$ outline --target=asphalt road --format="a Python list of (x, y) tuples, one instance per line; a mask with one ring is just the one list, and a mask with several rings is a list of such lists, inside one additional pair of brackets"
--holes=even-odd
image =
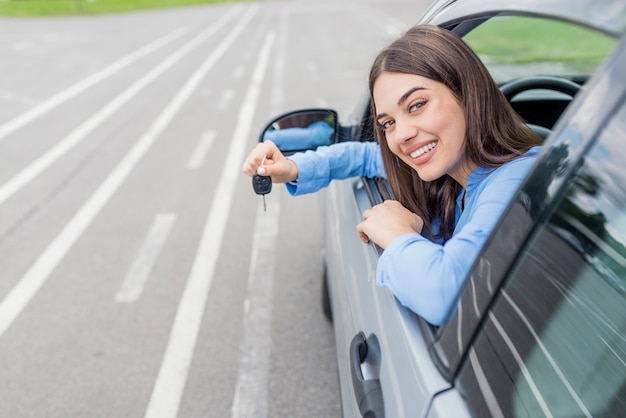
[(336, 417), (340, 412), (332, 325), (324, 319), (320, 305), (322, 263), (319, 209), (316, 195), (293, 198), (277, 185), (268, 197), (266, 213), (241, 168), (244, 156), (253, 147), (264, 122), (278, 113), (302, 107), (332, 107), (344, 115), (366, 88), (367, 70), (377, 50), (416, 20), (429, 2), (373, 0), (303, 0), (192, 7), (112, 16), (23, 20), (0, 18), (0, 417)]

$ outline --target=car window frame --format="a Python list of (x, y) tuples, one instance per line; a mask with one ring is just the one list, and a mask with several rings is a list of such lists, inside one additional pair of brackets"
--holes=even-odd
[[(567, 180), (583, 158), (588, 148), (593, 144), (614, 111), (626, 98), (626, 86), (616, 89), (610, 80), (621, 74), (620, 69), (626, 67), (626, 34), (620, 40), (614, 51), (598, 68), (588, 83), (589, 88), (583, 91), (560, 119), (554, 133), (545, 144), (537, 162), (502, 215), (469, 272), (455, 308), (456, 312), (448, 323), (439, 328), (432, 344), (431, 352), (440, 369), (448, 379), (454, 379), (462, 362), (466, 360), (468, 352), (494, 301), (495, 296), (516, 262), (522, 249), (531, 242), (531, 237), (545, 215), (550, 212), (567, 186)], [(566, 142), (570, 148), (569, 160), (559, 175), (546, 186), (540, 165), (550, 152)], [(598, 103), (603, 103), (608, 109), (605, 118), (588, 118)], [(548, 193), (541, 199), (533, 199), (534, 188), (539, 183)], [(463, 312), (472, 312), (466, 306), (478, 307), (476, 314), (469, 317)], [(577, 132), (581, 140), (577, 142), (572, 140), (572, 130)]]
[[(565, 203), (575, 190), (584, 191), (578, 180), (593, 172), (589, 168), (601, 166), (607, 155), (621, 155), (621, 144), (612, 140), (615, 132), (626, 132), (626, 123), (623, 118), (626, 111), (626, 88), (622, 87), (620, 100), (609, 109), (608, 115), (593, 138), (581, 145), (585, 149), (583, 157), (566, 164), (569, 170), (563, 172), (563, 187), (553, 195), (550, 203), (542, 208), (525, 243), (516, 257), (494, 296), (482, 323), (468, 350), (473, 354), (462, 362), (457, 375), (457, 387), (466, 384), (471, 394), (466, 397), (474, 410), (488, 408), (500, 412), (500, 406), (512, 407), (537, 400), (539, 407), (563, 414), (562, 408), (580, 408), (580, 414), (590, 414), (590, 408), (606, 405), (610, 408), (623, 407), (624, 380), (607, 399), (597, 400), (602, 393), (597, 394), (578, 392), (574, 388), (582, 386), (590, 376), (568, 379), (566, 371), (578, 370), (581, 361), (589, 355), (593, 357), (597, 349), (608, 343), (603, 337), (593, 338), (595, 326), (586, 325), (588, 334), (576, 334), (578, 328), (584, 329), (583, 324), (569, 318), (569, 337), (589, 341), (589, 344), (568, 344), (564, 347), (552, 344), (553, 349), (571, 351), (578, 365), (569, 367), (556, 356), (549, 363), (563, 383), (562, 387), (557, 380), (547, 395), (538, 389), (546, 374), (533, 367), (531, 355), (537, 351), (546, 358), (550, 358), (549, 340), (555, 341), (554, 331), (562, 329), (558, 321), (563, 321), (562, 310), (576, 314), (575, 301), (569, 301), (572, 291), (589, 297), (578, 307), (598, 312), (588, 316), (589, 321), (598, 320), (603, 324), (608, 317), (616, 317), (616, 310), (611, 314), (603, 311), (604, 303), (623, 296), (623, 289), (616, 288), (607, 278), (602, 282), (597, 272), (593, 272), (592, 255), (602, 248), (605, 241), (598, 237), (589, 248), (575, 243), (567, 230), (585, 232), (582, 222), (562, 223), (565, 208), (575, 205), (584, 205), (583, 201)], [(555, 248), (555, 241), (565, 249), (556, 252), (581, 253), (579, 261), (568, 265), (572, 270), (564, 272), (559, 263), (546, 255), (542, 261), (543, 250), (534, 248), (541, 244), (546, 248)], [(505, 361), (485, 361), (481, 364), (479, 359), (493, 359), (493, 345), (500, 337), (507, 341), (502, 354), (505, 358), (512, 354), (518, 359), (503, 370)], [(622, 215), (626, 200), (622, 194), (611, 194), (612, 181), (599, 188), (596, 200), (603, 196), (614, 202), (619, 202), (619, 209), (611, 211)], [(526, 393), (526, 401), (515, 403), (515, 399), (525, 398), (522, 394), (515, 396), (517, 385), (509, 381), (513, 375), (533, 383), (533, 394)], [(556, 291), (557, 295), (548, 297), (555, 305), (537, 305), (530, 303)], [(473, 379), (487, 374), (490, 378), (477, 386)], [(567, 147), (562, 147), (561, 161), (568, 161)], [(562, 397), (574, 397), (578, 402), (569, 401), (563, 404)], [(515, 363), (524, 365), (523, 369), (515, 373)], [(596, 290), (606, 296), (593, 299)], [(594, 207), (604, 214), (604, 208), (597, 203)], [(561, 291), (565, 300), (557, 303)], [(586, 364), (587, 369), (601, 365)], [(527, 210), (533, 212), (532, 201)], [(604, 328), (612, 330), (619, 331), (613, 327)], [(559, 368), (559, 363), (567, 368)], [(619, 373), (612, 376), (619, 378)]]

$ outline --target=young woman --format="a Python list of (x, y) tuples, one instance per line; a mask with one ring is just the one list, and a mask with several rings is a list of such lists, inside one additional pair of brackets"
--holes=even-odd
[(466, 275), (496, 222), (533, 163), (542, 139), (526, 126), (504, 97), (480, 60), (462, 40), (449, 31), (428, 25), (420, 25), (411, 29), (379, 53), (371, 68), (369, 83), (378, 144), (353, 142), (341, 143), (285, 158), (272, 142), (261, 143), (246, 159), (243, 170), (248, 176), (255, 172), (271, 176), (274, 182), (288, 183), (289, 192), (295, 195), (312, 192), (326, 186), (331, 180), (353, 176), (386, 176), (397, 200), (388, 201), (365, 212), (356, 232), (363, 242), (373, 241), (384, 249), (377, 266), (377, 284), (388, 287), (402, 304), (437, 326), (447, 320)]

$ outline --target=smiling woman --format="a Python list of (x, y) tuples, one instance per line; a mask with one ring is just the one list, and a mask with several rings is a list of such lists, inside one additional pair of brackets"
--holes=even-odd
[(0, 15), (9, 16), (39, 17), (48, 16), (96, 14), (118, 13), (169, 7), (176, 7), (203, 4), (242, 2), (246, 0), (9, 0), (7, 1), (0, 1)]
[[(363, 212), (363, 220), (357, 227), (358, 237), (365, 243), (373, 242), (384, 250), (377, 264), (376, 284), (389, 288), (400, 303), (436, 326), (445, 323), (463, 279), (499, 216), (533, 162), (542, 141), (516, 114), (478, 57), (456, 34), (432, 25), (417, 25), (382, 50), (372, 64), (369, 82), (378, 143), (347, 142), (318, 148), (315, 152), (295, 154), (285, 159), (277, 145), (269, 141), (260, 143), (249, 155), (242, 170), (247, 174), (269, 175), (273, 182), (292, 182), (290, 192), (295, 195), (318, 190), (327, 185), (327, 181), (355, 176), (386, 175), (396, 200), (390, 200)], [(379, 170), (381, 158), (386, 172), (369, 171), (366, 167)]]

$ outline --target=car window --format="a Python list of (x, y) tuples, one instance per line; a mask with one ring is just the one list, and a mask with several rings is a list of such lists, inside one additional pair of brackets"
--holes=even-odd
[(612, 50), (616, 41), (610, 37), (587, 28), (572, 24), (548, 19), (513, 16), (502, 16), (491, 18), (464, 36), (464, 40), (479, 56), (489, 70), (493, 78), (500, 84), (522, 77), (536, 75), (545, 75), (562, 76), (583, 82)]
[[(616, 45), (616, 39), (583, 26), (550, 19), (521, 16), (496, 16), (485, 21), (463, 36), (464, 41), (477, 53), (496, 82), (501, 85), (518, 78), (540, 75), (563, 77), (583, 84)], [(569, 102), (562, 105), (552, 104), (540, 108), (536, 102), (532, 104), (534, 108), (526, 112), (518, 105), (513, 107), (529, 122), (551, 128)], [(368, 106), (362, 119), (362, 125), (358, 134), (353, 137), (360, 141), (371, 141), (375, 140), (373, 123)], [(529, 115), (528, 112), (540, 115)]]
[(625, 175), (626, 155), (620, 145), (626, 135), (626, 111), (625, 107), (604, 131), (599, 141), (589, 150), (552, 213), (521, 256), (521, 260), (500, 292), (459, 374), (459, 383), (478, 416), (532, 417), (543, 416), (566, 417), (620, 417), (626, 409), (626, 202)]

